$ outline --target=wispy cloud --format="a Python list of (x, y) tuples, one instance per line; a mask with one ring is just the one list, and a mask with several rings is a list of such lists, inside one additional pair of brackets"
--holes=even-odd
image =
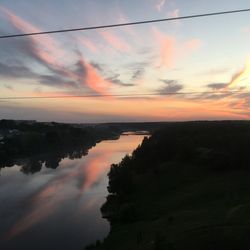
[(194, 39), (196, 38), (192, 39), (191, 39), (185, 42), (182, 48), (182, 52), (186, 55), (187, 55), (199, 49), (202, 45), (202, 41), (199, 39)]
[(8, 84), (4, 84), (4, 87), (9, 90), (14, 90), (13, 86), (12, 86)]
[(207, 76), (214, 75), (219, 75), (224, 74), (229, 72), (229, 68), (227, 67), (220, 67), (216, 68), (208, 69), (199, 73), (201, 75), (209, 75)]
[(96, 44), (86, 37), (82, 36), (78, 37), (77, 36), (77, 41), (86, 48), (88, 48), (91, 52), (96, 53), (100, 52), (99, 51), (99, 49), (97, 45)]
[(160, 46), (160, 66), (164, 66), (169, 67), (173, 66), (174, 58), (175, 60), (176, 45), (176, 41), (174, 37), (170, 36), (167, 35), (161, 32), (158, 28), (154, 27), (153, 30), (153, 34), (156, 39), (156, 40)]
[[(48, 35), (42, 35), (44, 36), (34, 37), (29, 37), (29, 40), (33, 42), (30, 47), (30, 55), (32, 55), (38, 59), (40, 59), (40, 61), (48, 64), (55, 65), (58, 63), (56, 59), (64, 56), (64, 50), (60, 49), (60, 47), (58, 43)], [(34, 32), (41, 32), (41, 30), (35, 26), (24, 20), (9, 10), (1, 6), (0, 10), (1, 10), (5, 13), (9, 20), (15, 28), (19, 31), (31, 33)]]
[(156, 10), (157, 9), (160, 13), (161, 11), (164, 6), (166, 2), (166, 0), (157, 0), (157, 2), (155, 6)]
[(244, 68), (243, 68), (239, 71), (235, 73), (232, 77), (231, 81), (229, 82), (227, 87), (231, 88), (236, 87), (237, 87), (237, 86), (240, 82), (245, 80), (248, 79), (249, 79), (250, 75), (250, 59), (248, 59), (248, 60)]
[(145, 73), (145, 69), (143, 68), (139, 68), (141, 69), (137, 69), (133, 74), (131, 78), (133, 80), (137, 80), (142, 78)]
[(108, 89), (111, 85), (112, 83), (109, 81), (104, 79), (90, 63), (85, 62), (83, 58), (80, 58), (77, 64), (78, 66), (78, 73), (82, 72), (82, 77), (80, 77), (81, 82), (83, 86), (87, 85), (88, 87), (98, 93), (102, 94), (106, 94), (108, 93)]
[(198, 39), (194, 38), (183, 42), (178, 41), (174, 36), (166, 34), (155, 27), (153, 27), (152, 31), (155, 39), (159, 47), (160, 57), (160, 67), (166, 67), (170, 68), (174, 66), (175, 61), (181, 58), (188, 56), (200, 48), (202, 44), (202, 41)]
[(23, 78), (32, 78), (36, 76), (36, 74), (29, 69), (29, 68), (25, 66), (20, 63), (19, 65), (8, 65), (1, 62), (0, 63), (0, 76), (8, 78), (14, 78), (18, 77)]
[(177, 80), (169, 79), (161, 79), (159, 80), (165, 84), (166, 85), (158, 90), (158, 93), (162, 94), (173, 93), (177, 93), (179, 91), (183, 89), (183, 85), (178, 82)]
[(213, 90), (217, 90), (224, 89), (227, 85), (227, 83), (211, 83), (207, 85), (207, 87)]
[(117, 85), (131, 87), (129, 86), (134, 86), (134, 85), (133, 83), (129, 83), (123, 82), (120, 78), (120, 74), (114, 74), (113, 76), (106, 78), (106, 80), (113, 83)]
[(101, 31), (99, 32), (103, 39), (113, 48), (119, 51), (124, 52), (129, 52), (131, 49), (130, 45), (127, 43), (121, 38), (116, 35), (115, 34), (115, 33), (111, 31), (105, 30), (106, 31)]
[(176, 18), (179, 17), (180, 10), (178, 8), (176, 9), (175, 9), (171, 11), (168, 12), (168, 16), (172, 18)]
[[(66, 52), (60, 45), (58, 41), (48, 35), (45, 35), (40, 37), (28, 37), (22, 40), (22, 42), (17, 44), (16, 50), (23, 53), (30, 60), (44, 66), (47, 70), (48, 74), (44, 74), (34, 73), (29, 67), (22, 64), (18, 65), (8, 65), (0, 62), (0, 74), (6, 77), (23, 77), (36, 79), (38, 83), (53, 87), (69, 89), (82, 89), (86, 88), (99, 93), (107, 93), (108, 89), (112, 82), (106, 80), (101, 74), (100, 65), (92, 62), (88, 63), (77, 51), (78, 58), (74, 65), (65, 65), (62, 59)], [(9, 10), (1, 7), (0, 10), (4, 12), (13, 26), (19, 31), (24, 32), (37, 32), (41, 31), (40, 29), (31, 24), (19, 17)], [(81, 41), (88, 45), (93, 51), (97, 51), (97, 48), (83, 37), (81, 37)], [(121, 47), (121, 44), (117, 45)]]

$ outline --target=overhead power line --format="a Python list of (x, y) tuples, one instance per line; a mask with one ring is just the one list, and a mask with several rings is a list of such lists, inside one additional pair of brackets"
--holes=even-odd
[(92, 30), (108, 28), (112, 28), (126, 26), (138, 25), (151, 23), (155, 23), (171, 21), (187, 19), (198, 18), (205, 17), (222, 15), (240, 13), (244, 12), (248, 12), (250, 11), (249, 7), (248, 9), (242, 9), (226, 11), (219, 12), (215, 12), (199, 14), (183, 16), (159, 19), (155, 19), (139, 21), (122, 23), (96, 26), (83, 27), (67, 29), (62, 29), (46, 31), (36, 32), (27, 33), (15, 34), (6, 35), (0, 36), (0, 39), (9, 38), (19, 37), (32, 36), (39, 35), (52, 34), (59, 33), (74, 32), (79, 31)]
[(134, 93), (128, 94), (106, 94), (102, 95), (98, 94), (80, 95), (67, 95), (47, 96), (26, 96), (6, 97), (0, 97), (0, 100), (12, 100), (33, 99), (54, 99), (75, 98), (88, 98), (95, 97), (99, 98), (110, 97), (133, 97), (162, 96), (186, 95), (205, 94), (235, 94), (239, 93), (250, 94), (250, 92), (248, 92), (239, 90), (237, 91), (217, 91), (219, 92), (214, 91), (194, 92), (196, 91), (186, 92), (178, 92), (158, 93), (138, 93), (132, 94)]

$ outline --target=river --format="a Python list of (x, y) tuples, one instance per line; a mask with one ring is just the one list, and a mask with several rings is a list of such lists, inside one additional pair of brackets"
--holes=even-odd
[(82, 250), (85, 246), (98, 240), (102, 240), (108, 233), (110, 228), (108, 222), (101, 217), (100, 207), (106, 201), (108, 180), (107, 174), (112, 163), (118, 163), (126, 154), (130, 154), (141, 142), (145, 135), (123, 135), (117, 140), (109, 140), (100, 142), (96, 146), (89, 150), (88, 154), (74, 159), (72, 156), (58, 160), (58, 167), (54, 169), (46, 167), (44, 162), (38, 172), (26, 174), (20, 171), (21, 167), (17, 165), (10, 167), (1, 169), (0, 184), (0, 248), (4, 250), (18, 250), (22, 249), (29, 250), (48, 250), (52, 249), (69, 250)]

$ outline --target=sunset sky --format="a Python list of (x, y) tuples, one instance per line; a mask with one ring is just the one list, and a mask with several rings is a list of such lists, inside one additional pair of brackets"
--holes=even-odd
[[(79, 95), (129, 95), (125, 97), (98, 97), (55, 99), (0, 100), (0, 119), (35, 119), (39, 121), (78, 122), (143, 121), (168, 121), (212, 119), (250, 119), (250, 12), (236, 14), (141, 25), (48, 35), (4, 39), (0, 39), (0, 97)], [(34, 32), (146, 20), (239, 9), (250, 8), (249, 0), (140, 0), (127, 1), (123, 0), (58, 0), (54, 1), (44, 0), (28, 1), (22, 0), (16, 1), (2, 0), (0, 4), (0, 35)], [(177, 92), (200, 92), (195, 94), (185, 94), (136, 97), (137, 94), (161, 94)]]

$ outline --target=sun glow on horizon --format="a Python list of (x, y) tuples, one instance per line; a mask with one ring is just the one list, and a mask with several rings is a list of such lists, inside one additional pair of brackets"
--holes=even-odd
[[(82, 95), (110, 95), (110, 97), (81, 99), (71, 98), (59, 100), (9, 100), (1, 101), (0, 110), (4, 118), (20, 118), (35, 119), (43, 121), (54, 119), (58, 121), (76, 122), (126, 121), (165, 120), (208, 119), (249, 119), (250, 101), (248, 95), (232, 94), (223, 94), (223, 92), (238, 89), (248, 91), (250, 67), (250, 60), (247, 60), (246, 66), (235, 74), (231, 74), (237, 66), (242, 64), (242, 58), (249, 54), (249, 37), (246, 20), (242, 17), (231, 23), (230, 15), (218, 18), (219, 25), (215, 26), (213, 19), (172, 22), (148, 25), (123, 27), (119, 28), (63, 34), (21, 38), (1, 41), (0, 45), (3, 49), (0, 54), (0, 97), (29, 96), (35, 97), (65, 95), (69, 96)], [(33, 19), (31, 13), (21, 7), (15, 9), (15, 5), (4, 0), (0, 7), (0, 18), (6, 25), (0, 28), (8, 33), (37, 32), (48, 29), (54, 22), (42, 18), (39, 10), (35, 9), (36, 3), (30, 5), (39, 18)], [(102, 17), (99, 7), (107, 13), (114, 13), (105, 17), (105, 23), (126, 22), (134, 20), (131, 13), (135, 10), (132, 3), (119, 3), (116, 8), (100, 3), (91, 5), (88, 0), (84, 3), (96, 13), (96, 17), (100, 21)], [(140, 1), (140, 11), (136, 13), (138, 18), (145, 19), (146, 10), (150, 8), (155, 17), (167, 14), (173, 16), (185, 15), (184, 10), (190, 8), (178, 0), (172, 5), (167, 1), (155, 1), (151, 4)], [(61, 15), (57, 17), (63, 25), (67, 26), (67, 22), (71, 22), (72, 27), (78, 25), (76, 21), (83, 16), (81, 12), (75, 12), (76, 18), (68, 19)], [(165, 96), (164, 99), (160, 94), (184, 92), (202, 92), (199, 94)], [(93, 15), (83, 9), (85, 23), (94, 23)], [(155, 93), (160, 95), (152, 97), (134, 97), (129, 94)], [(232, 29), (229, 33), (224, 27), (225, 23), (230, 23)], [(111, 97), (117, 94), (128, 94), (125, 98)], [(204, 12), (203, 6), (196, 5), (200, 13)], [(232, 36), (232, 30), (238, 35)], [(215, 94), (208, 94), (211, 90)], [(53, 9), (55, 3), (51, 3)], [(70, 9), (71, 5), (66, 5)]]

